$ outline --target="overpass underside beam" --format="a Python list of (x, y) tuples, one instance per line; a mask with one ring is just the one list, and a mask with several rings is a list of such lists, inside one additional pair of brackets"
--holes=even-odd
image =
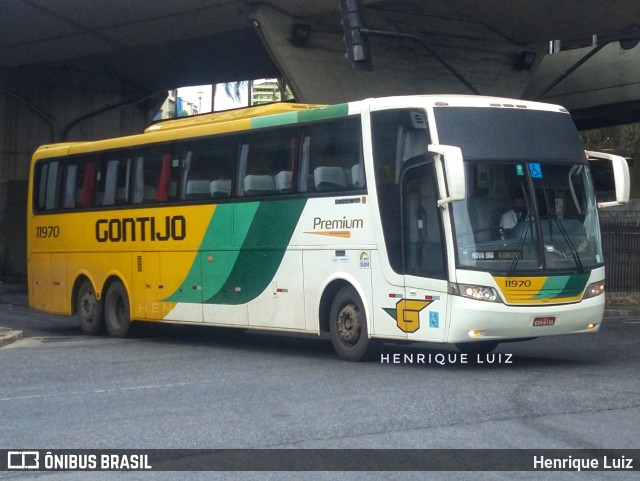
[[(373, 71), (353, 71), (344, 56), (345, 49), (339, 11), (302, 19), (294, 19), (266, 6), (258, 6), (253, 16), (269, 53), (290, 85), (299, 102), (336, 103), (374, 96), (413, 94), (451, 93), (470, 94), (470, 89), (428, 51), (412, 40), (373, 35), (369, 36)], [(519, 97), (530, 79), (530, 72), (516, 68), (518, 60), (524, 49), (480, 24), (467, 20), (405, 14), (386, 10), (367, 9), (367, 28), (374, 30), (395, 31), (417, 36), (426, 42), (482, 94)], [(309, 24), (310, 32), (306, 42), (295, 47), (290, 40), (292, 28), (295, 23)]]
[[(579, 128), (584, 129), (615, 125), (640, 121), (640, 46), (624, 51), (617, 42), (606, 46), (538, 100), (564, 105), (571, 112)], [(569, 69), (594, 47), (563, 51), (545, 56), (523, 94), (524, 98), (537, 98), (561, 74)]]

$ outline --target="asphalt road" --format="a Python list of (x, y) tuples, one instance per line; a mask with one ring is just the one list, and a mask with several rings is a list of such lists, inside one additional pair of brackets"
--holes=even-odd
[[(36, 313), (20, 302), (11, 303), (0, 299), (0, 326), (24, 330), (24, 338), (0, 349), (0, 449), (274, 448), (601, 448), (640, 449), (640, 320), (632, 318), (609, 319), (597, 335), (557, 337), (499, 346), (493, 364), (469, 359), (464, 364), (455, 350), (430, 346), (384, 346), (382, 357), (367, 363), (349, 363), (338, 360), (327, 339), (248, 332), (238, 335), (203, 327), (161, 326), (128, 339), (83, 336), (72, 319)], [(48, 473), (0, 472), (0, 479), (245, 479), (245, 473)], [(415, 473), (295, 473), (253, 473), (253, 479), (385, 479), (425, 479)], [(541, 473), (469, 473), (457, 479), (548, 479)], [(604, 473), (555, 473), (583, 479), (611, 479)], [(393, 363), (394, 357), (413, 356), (414, 363)], [(447, 473), (431, 473), (430, 479), (452, 479)], [(418, 354), (426, 361), (417, 365)]]

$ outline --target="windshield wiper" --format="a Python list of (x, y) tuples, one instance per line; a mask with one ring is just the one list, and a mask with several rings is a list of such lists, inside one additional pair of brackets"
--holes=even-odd
[(525, 224), (520, 235), (518, 239), (518, 243), (516, 249), (515, 254), (507, 271), (507, 275), (511, 275), (515, 270), (517, 266), (524, 243), (525, 238), (528, 232), (531, 231), (531, 236), (533, 241), (533, 226), (534, 228), (533, 219), (534, 219), (532, 211), (528, 211), (525, 218), (525, 219), (521, 221)]
[[(549, 214), (549, 218), (554, 220), (559, 229), (561, 233), (563, 238), (567, 244), (576, 265), (580, 274), (584, 273), (584, 268), (579, 255), (575, 246), (571, 240), (562, 223), (558, 218), (557, 214), (555, 210), (551, 210)], [(544, 242), (544, 238), (542, 241)]]
[(526, 214), (524, 219), (521, 222), (525, 224), (519, 236), (515, 254), (507, 271), (507, 275), (511, 275), (515, 271), (521, 254), (524, 257), (522, 250), (527, 231), (531, 230), (532, 241), (533, 239), (533, 221), (535, 217), (534, 199), (530, 201), (527, 195), (527, 191), (524, 183), (520, 183), (520, 190), (525, 203)]

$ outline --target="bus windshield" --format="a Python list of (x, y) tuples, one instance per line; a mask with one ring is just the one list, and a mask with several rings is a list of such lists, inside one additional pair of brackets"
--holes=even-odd
[(514, 108), (444, 108), (435, 108), (435, 113), (440, 143), (460, 146), (465, 160), (467, 196), (464, 201), (453, 202), (452, 213), (457, 252), (456, 257), (458, 267), (485, 270), (495, 273), (537, 272), (541, 269), (577, 271), (602, 265), (603, 259), (594, 191), (584, 151), (570, 116), (562, 111), (531, 110)]
[(459, 267), (470, 267), (494, 272), (535, 271), (541, 269), (557, 269), (577, 271), (603, 264), (596, 205), (588, 167), (582, 164), (545, 164), (533, 161), (529, 162), (514, 161), (495, 163), (466, 163), (467, 177), (472, 186), (465, 201), (453, 202), (453, 215)]

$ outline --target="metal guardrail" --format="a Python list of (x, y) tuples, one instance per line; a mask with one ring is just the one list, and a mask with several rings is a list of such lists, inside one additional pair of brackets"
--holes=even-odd
[(606, 274), (606, 287), (608, 292), (640, 292), (640, 220), (625, 220), (601, 219), (601, 227)]

